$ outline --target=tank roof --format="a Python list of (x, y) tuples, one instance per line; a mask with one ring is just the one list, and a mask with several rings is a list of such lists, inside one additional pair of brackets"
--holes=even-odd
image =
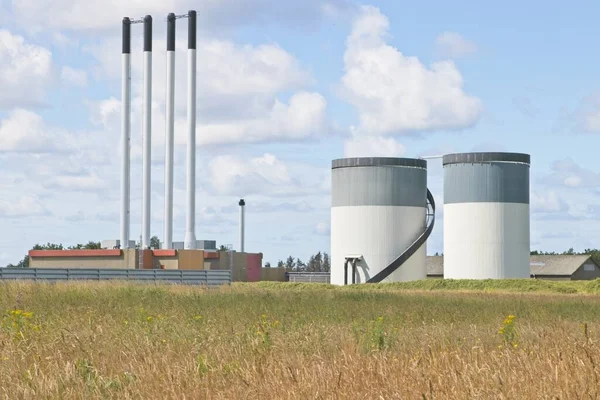
[(468, 163), (506, 162), (512, 162), (517, 163), (530, 164), (530, 155), (522, 153), (492, 152), (474, 152), (470, 153), (460, 153), (448, 154), (443, 156), (443, 165), (451, 164)]
[(393, 166), (414, 167), (426, 169), (427, 167), (427, 161), (423, 159), (404, 158), (384, 157), (354, 157), (352, 158), (348, 158), (336, 159), (332, 161), (332, 169), (340, 168), (357, 167)]

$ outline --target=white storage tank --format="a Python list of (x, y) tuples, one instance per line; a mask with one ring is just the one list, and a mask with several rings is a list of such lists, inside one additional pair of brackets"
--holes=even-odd
[(434, 213), (429, 211), (428, 205), (434, 208), (433, 198), (427, 189), (427, 162), (421, 159), (399, 158), (345, 158), (332, 161), (331, 248), (331, 283), (339, 285), (355, 283), (404, 281), (426, 279), (426, 240), (432, 230)]
[(448, 154), (443, 157), (444, 179), (444, 279), (477, 279), (528, 278), (530, 274), (530, 155), (518, 153), (491, 153), (468, 153)]

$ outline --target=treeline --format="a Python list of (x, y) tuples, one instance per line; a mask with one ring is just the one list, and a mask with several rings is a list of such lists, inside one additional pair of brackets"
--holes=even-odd
[[(329, 254), (325, 252), (318, 252), (310, 257), (306, 263), (300, 259), (289, 256), (285, 261), (279, 260), (277, 264), (277, 268), (285, 268), (294, 272), (330, 272), (330, 267), (331, 267)], [(271, 265), (268, 261), (264, 266), (270, 269)]]
[[(561, 252), (552, 252), (536, 250), (531, 250), (529, 255), (590, 255), (594, 262), (600, 265), (600, 249), (585, 249), (581, 252), (574, 251), (574, 248), (569, 248), (568, 250)], [(443, 256), (443, 253), (436, 252), (434, 256)]]

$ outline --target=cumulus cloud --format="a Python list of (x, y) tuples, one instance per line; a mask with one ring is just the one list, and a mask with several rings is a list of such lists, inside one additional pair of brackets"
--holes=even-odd
[(464, 92), (462, 76), (452, 61), (435, 62), (429, 68), (420, 62), (417, 58), (404, 55), (396, 48), (385, 42), (389, 27), (389, 21), (376, 7), (363, 6), (362, 11), (353, 24), (352, 30), (347, 39), (347, 46), (344, 56), (344, 65), (345, 73), (341, 80), (340, 92), (343, 98), (355, 107), (359, 112), (360, 125), (353, 128), (354, 132), (372, 135), (382, 135), (432, 130), (446, 129), (450, 130), (467, 128), (476, 124), (481, 116), (483, 107), (481, 100)]
[(68, 66), (64, 66), (61, 71), (61, 81), (67, 84), (79, 87), (85, 87), (87, 84), (87, 75), (86, 71), (74, 68)]
[(324, 174), (329, 174), (329, 170), (311, 166), (306, 164), (294, 164), (284, 162), (272, 154), (266, 153), (259, 157), (247, 158), (231, 155), (220, 155), (211, 159), (208, 166), (210, 183), (216, 194), (221, 195), (245, 197), (251, 195), (258, 195), (266, 197), (294, 197), (297, 201), (297, 197), (322, 196), (326, 191), (323, 187)]
[(569, 206), (565, 200), (561, 197), (554, 191), (549, 192), (541, 193), (532, 192), (530, 198), (530, 206), (532, 214), (547, 213), (561, 213), (569, 211)]
[(70, 152), (73, 150), (71, 146), (72, 141), (67, 132), (59, 128), (48, 127), (40, 116), (34, 112), (22, 109), (16, 109), (9, 114), (8, 117), (0, 122), (0, 153), (61, 153)]
[(51, 214), (39, 201), (35, 196), (23, 196), (13, 201), (0, 201), (0, 216), (10, 218), (17, 218), (39, 216), (46, 216)]
[(476, 53), (478, 49), (477, 45), (472, 41), (466, 39), (461, 35), (459, 33), (446, 31), (436, 37), (436, 43), (437, 51), (445, 57), (457, 58)]
[[(289, 0), (285, 2), (273, 2), (269, 0), (175, 0), (167, 2), (156, 0), (125, 2), (117, 0), (108, 0), (101, 2), (75, 2), (71, 0), (21, 0), (13, 2), (12, 8), (17, 20), (25, 26), (29, 31), (36, 32), (47, 30), (73, 30), (87, 32), (93, 32), (114, 30), (125, 15), (137, 19), (149, 13), (158, 22), (170, 12), (183, 13), (190, 9), (196, 9), (198, 17), (198, 29), (209, 31), (216, 28), (223, 30), (249, 23), (278, 24), (310, 26), (320, 19), (334, 17), (353, 7), (348, 0)], [(38, 10), (45, 10), (41, 14)]]
[[(199, 123), (198, 128), (202, 133), (198, 139), (198, 145), (211, 144), (234, 143), (254, 143), (266, 141), (277, 141), (298, 140), (323, 134), (326, 130), (326, 101), (323, 96), (318, 93), (299, 92), (291, 97), (288, 105), (276, 100), (270, 110), (263, 115), (251, 119), (235, 120), (218, 123), (205, 124)], [(176, 142), (180, 144), (186, 143), (186, 138), (184, 130), (179, 128), (180, 135), (176, 135)], [(183, 120), (178, 124), (183, 125)]]
[(404, 146), (396, 141), (394, 138), (376, 137), (365, 137), (355, 137), (349, 140), (344, 143), (344, 157), (398, 157), (403, 155), (406, 150)]
[(600, 133), (600, 91), (596, 91), (583, 98), (578, 106), (574, 111), (565, 113), (561, 118), (568, 124), (573, 124), (574, 128), (585, 133)]
[(297, 184), (290, 176), (287, 166), (280, 160), (272, 154), (265, 154), (261, 157), (252, 158), (249, 160), (245, 160), (239, 157), (228, 155), (219, 156), (211, 160), (209, 167), (212, 185), (218, 194), (229, 195), (243, 195), (278, 192), (289, 190), (289, 187)]
[[(315, 83), (313, 77), (292, 54), (275, 44), (251, 45), (239, 45), (225, 40), (201, 40), (198, 44), (198, 62), (197, 115), (198, 145), (298, 140), (326, 134), (329, 128), (326, 115), (327, 102), (321, 94), (303, 89)], [(187, 88), (187, 66), (185, 62), (177, 61), (175, 79), (175, 119), (176, 144), (187, 144), (187, 103), (185, 99)], [(153, 122), (153, 126), (164, 124), (165, 84), (165, 63), (155, 62), (153, 68)], [(104, 73), (115, 82), (120, 80), (120, 60), (114, 57), (114, 48), (117, 44), (111, 41), (88, 50), (99, 62)], [(94, 122), (118, 127), (120, 115), (120, 101), (113, 97), (90, 105), (97, 108), (93, 112)], [(142, 89), (141, 82), (142, 64), (134, 62), (132, 66), (132, 113), (140, 112)], [(288, 100), (280, 100), (279, 92), (289, 96)], [(178, 50), (184, 51), (185, 43), (180, 42)], [(138, 121), (133, 118), (132, 125)]]
[(330, 234), (330, 224), (327, 222), (320, 222), (318, 223), (317, 223), (314, 229), (314, 233), (321, 235), (326, 236)]
[(45, 100), (46, 90), (53, 80), (53, 72), (52, 53), (46, 48), (26, 42), (22, 36), (15, 35), (6, 30), (0, 30), (0, 108), (6, 108), (30, 106), (41, 104)]
[(569, 157), (564, 159), (553, 162), (551, 166), (551, 173), (545, 176), (540, 179), (541, 183), (570, 188), (598, 188), (600, 185), (600, 174), (584, 168), (580, 166)]

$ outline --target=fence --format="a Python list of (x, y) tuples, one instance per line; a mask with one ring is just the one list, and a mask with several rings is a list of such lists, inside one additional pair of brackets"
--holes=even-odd
[(29, 268), (0, 268), (0, 280), (24, 280), (47, 281), (53, 282), (60, 281), (95, 280), (95, 281), (114, 280), (141, 281), (155, 283), (161, 282), (168, 283), (176, 283), (190, 285), (203, 285), (210, 286), (227, 285), (231, 284), (231, 271), (227, 270), (168, 270), (150, 269), (146, 270), (132, 269), (95, 269)]
[(330, 272), (288, 272), (286, 275), (286, 280), (290, 282), (304, 282), (325, 283), (330, 283)]

